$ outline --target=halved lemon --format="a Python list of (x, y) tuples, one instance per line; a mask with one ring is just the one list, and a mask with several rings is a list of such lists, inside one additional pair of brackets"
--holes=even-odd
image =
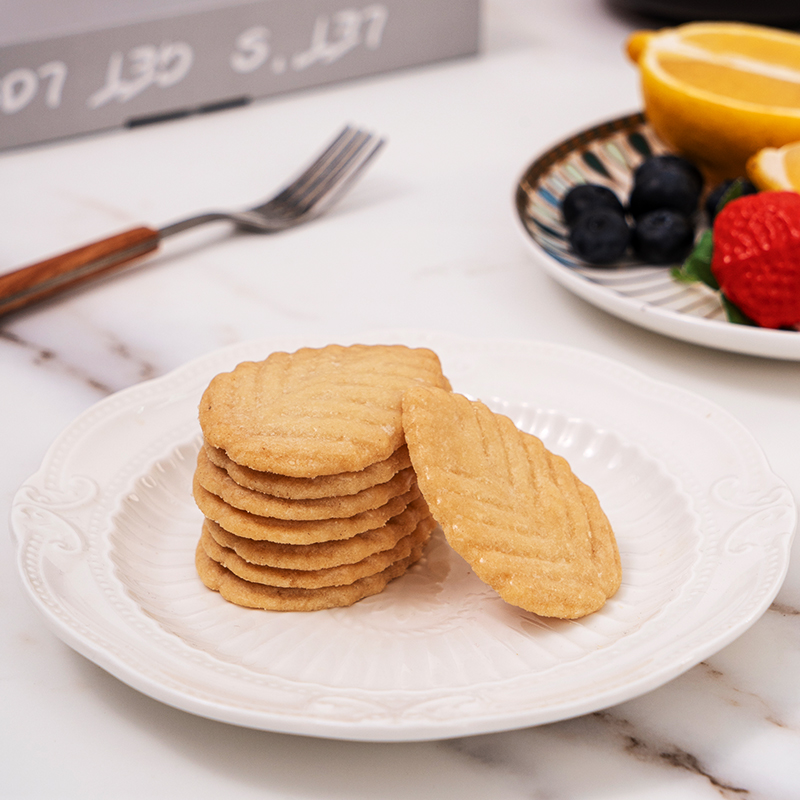
[(694, 162), (714, 181), (744, 176), (748, 158), (764, 147), (779, 147), (800, 140), (800, 34), (743, 23), (700, 22), (654, 31), (639, 31), (632, 34), (627, 43), (628, 56), (639, 66), (645, 113), (652, 127), (667, 145)]
[(800, 141), (778, 148), (763, 148), (747, 161), (747, 176), (757, 188), (763, 190), (800, 192)]

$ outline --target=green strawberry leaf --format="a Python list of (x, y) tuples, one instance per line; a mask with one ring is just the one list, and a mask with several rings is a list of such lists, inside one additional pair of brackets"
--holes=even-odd
[(744, 192), (745, 182), (745, 178), (736, 178), (724, 193), (717, 204), (715, 213), (718, 214), (727, 203), (742, 196)]
[(672, 277), (681, 282), (688, 283), (702, 282), (714, 290), (718, 290), (719, 286), (711, 270), (711, 263), (713, 251), (713, 231), (709, 228), (700, 236), (691, 252), (681, 267), (672, 268)]
[(747, 316), (724, 295), (721, 295), (722, 304), (725, 310), (728, 321), (732, 323), (737, 324), (758, 327), (757, 323)]
[[(713, 252), (713, 229), (707, 229), (698, 239), (693, 249), (681, 267), (672, 269), (672, 277), (681, 282), (687, 283), (702, 282), (714, 290), (719, 290), (719, 285), (711, 270), (711, 264)], [(742, 196), (745, 189), (745, 179), (737, 178), (731, 184), (717, 203), (716, 211), (717, 215), (726, 204)]]

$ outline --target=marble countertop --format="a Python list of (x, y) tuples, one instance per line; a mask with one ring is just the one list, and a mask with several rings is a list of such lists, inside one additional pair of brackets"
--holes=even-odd
[[(162, 375), (215, 348), (251, 339), (312, 334), (336, 337), (389, 328), (431, 329), (468, 337), (537, 340), (586, 349), (703, 396), (732, 413), (754, 436), (775, 471), (800, 498), (800, 371), (796, 362), (746, 356), (696, 346), (637, 328), (588, 305), (553, 282), (535, 266), (514, 213), (513, 190), (521, 172), (539, 151), (573, 131), (640, 107), (636, 72), (623, 55), (624, 40), (644, 21), (620, 14), (600, 0), (485, 0), (481, 55), (271, 99), (239, 109), (0, 153), (0, 214), (3, 220), (2, 272), (137, 224), (161, 225), (208, 207), (240, 207), (269, 194), (347, 121), (384, 133), (390, 143), (354, 190), (324, 218), (276, 237), (232, 236), (220, 226), (175, 238), (138, 269), (0, 321), (0, 358), (3, 368), (1, 491), (7, 521), (15, 491), (38, 467), (53, 438), (81, 412), (118, 390)], [(662, 687), (619, 706), (540, 727), (432, 742), (360, 743), (285, 735), (227, 725), (171, 708), (133, 690), (72, 650), (52, 634), (22, 591), (9, 530), (0, 540), (0, 607), (3, 716), (0, 794), (5, 798), (298, 798), (371, 798), (637, 800), (735, 798), (790, 800), (800, 797), (800, 566), (795, 550), (784, 585), (766, 613), (736, 641)]]

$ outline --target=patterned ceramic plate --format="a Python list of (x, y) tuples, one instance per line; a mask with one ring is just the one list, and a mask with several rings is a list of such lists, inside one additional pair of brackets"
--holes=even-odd
[(172, 373), (109, 397), (76, 419), (53, 444), (40, 469), (17, 492), (12, 511), (18, 566), (28, 594), (58, 637), (104, 669), (151, 697), (201, 716), (265, 730), (356, 740), (407, 741), (468, 735), (551, 722), (613, 705), (658, 687), (722, 648), (759, 619), (777, 593), (787, 568), (796, 512), (788, 487), (772, 473), (753, 437), (725, 411), (694, 395), (650, 379), (618, 363), (579, 350), (538, 342), (469, 340), (434, 333), (404, 331), (358, 336), (349, 341), (398, 342), (434, 348), (456, 390), (482, 398), (569, 460), (576, 473), (596, 490), (617, 534), (623, 568), (623, 585), (600, 611), (576, 621), (546, 620), (504, 603), (436, 533), (420, 562), (380, 594), (346, 608), (307, 613), (264, 612), (234, 607), (201, 585), (192, 559), (202, 520), (190, 493), (200, 434), (196, 419), (198, 400), (211, 377), (243, 360), (264, 358), (271, 351), (323, 345), (332, 339), (310, 338), (244, 343), (212, 353)]
[(648, 265), (629, 258), (616, 267), (593, 267), (577, 259), (571, 252), (560, 210), (561, 199), (573, 185), (586, 182), (607, 185), (623, 198), (629, 194), (634, 169), (648, 155), (665, 152), (666, 148), (650, 128), (641, 113), (609, 121), (568, 138), (538, 157), (524, 172), (516, 190), (516, 205), (519, 216), (538, 263), (561, 285), (596, 306), (629, 322), (671, 337), (718, 349), (787, 360), (800, 360), (800, 332), (762, 329), (728, 322), (718, 294), (700, 284), (689, 285), (674, 281), (668, 267)]

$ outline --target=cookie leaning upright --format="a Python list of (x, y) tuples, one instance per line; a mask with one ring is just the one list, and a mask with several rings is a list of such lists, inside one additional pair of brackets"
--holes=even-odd
[(199, 412), (200, 424), (207, 444), (224, 451), (233, 462), (257, 471), (307, 478), (357, 471), (390, 457), (404, 442), (400, 405), (403, 393), (416, 384), (450, 389), (436, 354), (426, 348), (410, 348), (399, 345), (330, 345), (323, 348), (304, 348), (292, 353), (272, 353), (265, 361), (240, 363), (233, 371), (215, 376), (202, 396)]
[(563, 458), (549, 452), (538, 438), (519, 430), (509, 418), (492, 412), (488, 407), (457, 394), (429, 388), (414, 388), (403, 399), (403, 420), (408, 447), (421, 491), (451, 546), (471, 565), (476, 575), (510, 603), (543, 616), (576, 619), (599, 609), (618, 589), (621, 579), (620, 559), (613, 532), (593, 490), (580, 481)]

